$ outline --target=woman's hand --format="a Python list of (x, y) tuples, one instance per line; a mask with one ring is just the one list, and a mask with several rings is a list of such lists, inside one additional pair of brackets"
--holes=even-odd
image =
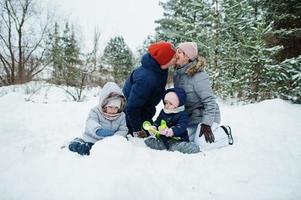
[(205, 124), (201, 124), (201, 128), (199, 136), (201, 137), (204, 134), (206, 142), (213, 143), (215, 140), (215, 138), (212, 131), (210, 126)]

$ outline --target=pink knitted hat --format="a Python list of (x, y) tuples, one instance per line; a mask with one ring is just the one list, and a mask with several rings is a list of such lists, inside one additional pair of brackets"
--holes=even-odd
[(197, 44), (194, 42), (183, 42), (178, 45), (178, 49), (179, 48), (187, 55), (190, 60), (193, 60), (197, 58), (198, 54)]
[(180, 102), (179, 103), (179, 98), (176, 93), (171, 91), (171, 92), (166, 93), (165, 98), (164, 96), (164, 100), (166, 100), (170, 102), (176, 107), (178, 107)]

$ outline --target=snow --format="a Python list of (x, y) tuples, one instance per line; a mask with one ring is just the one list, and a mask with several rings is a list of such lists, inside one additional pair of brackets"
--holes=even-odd
[(254, 104), (244, 105), (230, 105), (220, 101), (223, 123), (231, 125), (234, 138), (234, 145), (219, 149), (189, 155), (173, 152), (151, 150), (144, 145), (142, 139), (132, 138), (128, 141), (121, 137), (113, 137), (102, 140), (94, 145), (90, 156), (80, 156), (61, 147), (77, 136), (81, 136), (85, 124), (85, 120), (90, 108), (97, 104), (97, 98), (98, 88), (89, 90), (88, 100), (83, 102), (72, 102), (58, 87), (42, 84), (38, 87), (51, 89), (41, 89), (33, 95), (24, 89), (31, 88), (36, 84), (27, 85), (0, 87), (0, 181), (0, 199), (44, 200), (71, 199), (75, 200), (118, 199), (140, 200), (169, 199), (197, 200), (201, 199), (230, 200), (236, 199), (289, 200), (301, 199), (301, 133), (301, 105), (291, 103), (278, 99), (269, 100)]

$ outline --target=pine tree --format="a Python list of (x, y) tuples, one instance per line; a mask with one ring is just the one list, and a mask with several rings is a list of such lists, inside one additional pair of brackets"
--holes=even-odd
[(279, 53), (277, 57), (278, 61), (283, 61), (288, 58), (298, 57), (301, 53), (301, 14), (300, 10), (301, 8), (301, 4), (300, 0), (280, 0), (276, 1), (268, 0), (264, 0), (264, 7), (266, 11), (265, 18), (268, 23), (273, 23), (273, 34), (269, 41), (272, 46), (279, 45), (285, 46)]
[(199, 42), (199, 48), (206, 52), (205, 48), (203, 48), (206, 44), (200, 42), (205, 41), (207, 36), (207, 27), (211, 25), (205, 20), (209, 14), (208, 8), (209, 4), (205, 1), (197, 0), (171, 0), (164, 3), (160, 3), (164, 10), (163, 17), (162, 19), (156, 21), (159, 25), (156, 29), (156, 36), (157, 40), (164, 40), (172, 42), (175, 44), (186, 41), (194, 41)]
[(80, 72), (79, 65), (81, 62), (79, 58), (80, 52), (79, 48), (76, 41), (73, 28), (71, 30), (68, 23), (66, 23), (62, 39), (63, 57), (64, 62), (63, 73), (63, 78), (65, 82), (64, 83), (68, 86), (77, 86), (79, 81), (80, 76)]
[(74, 33), (73, 26), (71, 29), (68, 22), (67, 22), (64, 29), (62, 33), (59, 27), (58, 23), (55, 23), (53, 32), (49, 35), (48, 44), (48, 48), (46, 52), (47, 58), (47, 62), (49, 62), (53, 69), (52, 73), (52, 77), (51, 81), (59, 85), (63, 85), (61, 88), (69, 95), (71, 96), (74, 101), (79, 101), (83, 99), (82, 93), (85, 88), (86, 84), (87, 74), (88, 74), (86, 70), (83, 66), (83, 64), (80, 58), (80, 49)]
[(301, 103), (301, 55), (296, 58), (286, 59), (279, 65), (272, 66), (279, 69), (278, 71), (280, 72), (278, 76), (274, 76), (273, 78), (277, 81), (278, 85), (277, 89), (279, 96), (285, 99), (288, 99), (296, 103)]
[(50, 61), (52, 64), (53, 70), (52, 74), (52, 78), (55, 83), (60, 84), (61, 82), (62, 72), (64, 64), (63, 60), (62, 43), (59, 30), (59, 26), (57, 22), (56, 22), (54, 26), (54, 31), (50, 36), (50, 44), (51, 48), (49, 53)]
[[(245, 13), (247, 13), (248, 9), (246, 1), (234, 0), (226, 0), (218, 2), (220, 3), (213, 8), (219, 7), (219, 15), (213, 15), (212, 18), (219, 18), (214, 21), (219, 21), (218, 31), (213, 31), (219, 33), (211, 46), (215, 48), (211, 49), (216, 49), (215, 54), (216, 62), (213, 75), (212, 79), (215, 80), (214, 89), (218, 95), (225, 98), (231, 96), (237, 96), (240, 91), (240, 83), (238, 74), (242, 67), (243, 66), (242, 61), (243, 61), (242, 56), (241, 46), (242, 42), (242, 36), (241, 32), (246, 30)], [(215, 27), (212, 31), (216, 29)], [(212, 55), (213, 53), (209, 54)]]
[[(297, 91), (294, 96), (290, 91), (296, 91), (295, 88), (300, 88), (299, 83), (299, 79), (300, 63), (296, 65), (301, 59), (289, 60), (282, 63), (277, 63), (274, 56), (281, 50), (280, 46), (271, 46), (267, 38), (271, 39), (271, 26), (269, 22), (264, 16), (266, 9), (264, 9), (262, 2), (255, 0), (213, 0), (209, 1), (203, 0), (169, 0), (162, 4), (164, 11), (163, 19), (158, 20), (159, 27), (156, 30), (156, 37), (160, 39), (172, 41), (176, 44), (185, 41), (193, 41), (197, 42), (199, 48), (199, 52), (206, 57), (208, 63), (205, 69), (211, 78), (213, 84), (213, 88), (218, 95), (224, 98), (231, 97), (237, 97), (244, 100), (253, 101), (257, 101), (280, 96), (295, 99), (300, 95)], [(301, 20), (295, 12), (295, 7), (291, 9), (295, 17), (286, 22), (294, 21), (294, 25)], [(299, 29), (290, 29), (286, 34), (298, 35)], [(286, 15), (279, 18), (287, 20), (291, 15)], [(269, 5), (274, 9), (276, 2)], [(282, 20), (281, 25), (286, 24)], [(297, 82), (291, 82), (293, 78)], [(286, 65), (287, 71), (283, 70)], [(277, 34), (281, 31), (277, 30)], [(275, 25), (272, 26), (275, 30)]]
[(273, 55), (278, 52), (280, 48), (278, 46), (274, 48), (270, 48), (266, 45), (265, 38), (271, 29), (267, 25), (263, 19), (263, 14), (261, 4), (257, 1), (252, 1), (248, 0), (246, 1), (237, 2), (240, 7), (236, 12), (230, 12), (233, 14), (239, 12), (243, 13), (239, 21), (235, 21), (241, 24), (239, 28), (241, 32), (240, 36), (236, 43), (238, 45), (240, 52), (234, 56), (240, 59), (235, 62), (241, 66), (236, 71), (236, 76), (233, 77), (237, 84), (233, 85), (235, 89), (240, 92), (238, 96), (242, 99), (254, 101), (259, 101), (273, 97), (274, 93), (271, 89), (275, 87), (275, 82), (270, 78), (277, 74), (276, 68), (270, 68), (269, 66), (277, 64), (273, 58)]
[(276, 83), (277, 87), (275, 91), (277, 91), (279, 96), (285, 99), (289, 99), (300, 104), (301, 100), (300, 90), (301, 86), (300, 80), (301, 78), (301, 61), (300, 57), (301, 53), (301, 14), (300, 10), (301, 6), (301, 2), (297, 0), (289, 0), (291, 1), (283, 0), (277, 1), (265, 0), (264, 3), (265, 14), (265, 18), (267, 22), (272, 24), (272, 32), (266, 40), (270, 46), (281, 45), (283, 46), (283, 49), (278, 53), (276, 57), (278, 61), (279, 65), (272, 67), (279, 73), (273, 78)]
[(104, 50), (104, 53), (102, 57), (102, 62), (107, 65), (111, 66), (113, 69), (113, 76), (115, 80), (118, 84), (121, 84), (128, 76), (132, 70), (133, 68), (133, 55), (131, 51), (127, 45), (126, 44), (123, 37), (121, 36), (118, 36), (111, 38)]

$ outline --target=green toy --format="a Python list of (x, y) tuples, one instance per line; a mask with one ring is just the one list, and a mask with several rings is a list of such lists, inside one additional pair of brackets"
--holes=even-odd
[(144, 129), (148, 131), (152, 134), (155, 135), (155, 136), (158, 140), (160, 136), (160, 132), (152, 127), (152, 124), (148, 121), (144, 121), (142, 126), (143, 126)]
[[(155, 135), (155, 136), (158, 140), (160, 136), (160, 132), (157, 130), (153, 128), (152, 124), (148, 121), (144, 121), (142, 126), (143, 126), (144, 129), (148, 131), (152, 134)], [(159, 129), (162, 130), (166, 128), (167, 128), (167, 124), (165, 120), (162, 119), (160, 123), (160, 125)]]
[[(152, 134), (158, 139), (160, 138), (160, 132), (154, 128), (150, 122), (148, 121), (144, 121), (142, 126), (143, 126), (144, 129), (148, 131)], [(165, 130), (163, 129), (168, 128), (167, 125), (166, 121), (162, 119), (160, 123), (159, 130)], [(178, 137), (172, 137), (173, 139), (177, 140), (181, 139)]]

